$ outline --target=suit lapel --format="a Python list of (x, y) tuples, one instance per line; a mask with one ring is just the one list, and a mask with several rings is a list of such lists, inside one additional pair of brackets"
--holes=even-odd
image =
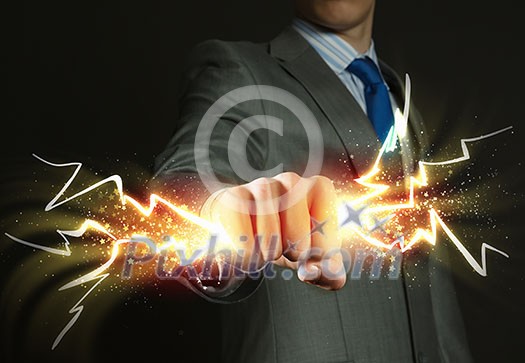
[(381, 145), (369, 120), (359, 105), (345, 86), (313, 48), (308, 43), (305, 39), (289, 26), (276, 38), (270, 44), (270, 52), (279, 62), (283, 68), (301, 84), (311, 96), (332, 126), (335, 130), (343, 144), (350, 162), (359, 176), (366, 173), (374, 162)]
[[(381, 145), (369, 120), (346, 87), (305, 39), (289, 27), (270, 43), (270, 52), (287, 72), (303, 85), (336, 131), (358, 175), (366, 173), (376, 158)], [(437, 341), (434, 323), (431, 313), (432, 301), (428, 289), (428, 257), (424, 254), (415, 254), (420, 263), (414, 265), (414, 258), (404, 259), (403, 268), (404, 279), (410, 281), (409, 275), (419, 277), (418, 282), (408, 285), (404, 283), (413, 330), (413, 342), (415, 350), (434, 351), (429, 343)], [(411, 106), (407, 135), (401, 143), (400, 155), (403, 167), (403, 172), (406, 182), (413, 175), (418, 161), (422, 158), (426, 145), (425, 136), (420, 116)], [(399, 107), (404, 107), (404, 90), (403, 83), (393, 70), (380, 61), (382, 73)]]
[[(368, 171), (377, 156), (381, 145), (370, 121), (350, 92), (307, 41), (291, 27), (287, 27), (283, 32), (270, 42), (270, 53), (290, 75), (300, 82), (316, 103), (336, 132), (345, 148), (349, 161), (354, 168), (357, 175), (362, 175)], [(408, 134), (401, 144), (401, 154), (403, 161), (403, 170), (406, 176), (412, 175), (417, 161), (421, 158), (425, 143), (423, 126), (417, 111), (411, 106), (408, 129)], [(394, 71), (384, 63), (380, 61), (380, 67), (384, 77), (399, 107), (404, 107), (404, 90), (403, 83)]]

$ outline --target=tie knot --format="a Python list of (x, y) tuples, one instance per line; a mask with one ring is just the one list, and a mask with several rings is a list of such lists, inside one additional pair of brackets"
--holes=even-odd
[(352, 61), (352, 62), (347, 68), (348, 71), (354, 74), (367, 86), (383, 83), (380, 72), (378, 68), (374, 62), (368, 56), (363, 58), (358, 58)]

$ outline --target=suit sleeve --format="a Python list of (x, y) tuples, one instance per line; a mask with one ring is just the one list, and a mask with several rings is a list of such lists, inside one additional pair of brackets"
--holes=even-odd
[[(218, 119), (212, 133), (209, 145), (195, 145), (195, 135), (203, 117), (212, 105), (229, 92), (245, 86), (249, 86), (257, 84), (248, 66), (238, 53), (235, 44), (216, 40), (211, 40), (198, 44), (187, 58), (180, 90), (178, 119), (174, 121), (174, 133), (166, 148), (155, 160), (155, 177), (169, 175), (176, 172), (191, 173), (197, 173), (195, 158), (195, 149), (208, 148), (210, 163), (217, 178), (226, 183), (237, 184), (246, 182), (237, 176), (229, 163), (228, 144), (232, 130), (245, 118), (257, 114), (263, 114), (264, 111), (261, 100), (256, 100), (244, 102), (229, 109), (222, 115), (216, 115)], [(245, 150), (251, 164), (262, 166), (267, 153), (267, 138), (262, 134), (252, 133)]]
[[(217, 121), (211, 133), (209, 144), (195, 145), (195, 136), (203, 117), (214, 104), (227, 93), (242, 87), (257, 84), (249, 68), (239, 54), (235, 43), (213, 40), (209, 40), (197, 45), (187, 57), (180, 88), (178, 118), (174, 122), (174, 132), (168, 144), (155, 160), (154, 175), (151, 182), (151, 188), (175, 203), (185, 203), (194, 213), (199, 213), (202, 206), (210, 195), (223, 187), (248, 182), (238, 177), (230, 164), (230, 159), (236, 159), (232, 152), (245, 152), (248, 160), (253, 167), (262, 167), (266, 158), (268, 140), (264, 133), (246, 132), (249, 137), (245, 150), (228, 150), (230, 135), (236, 126), (242, 127), (240, 121), (253, 115), (263, 115), (264, 111), (261, 100), (252, 100), (243, 102), (228, 109), (221, 115), (217, 115)], [(240, 282), (230, 279), (225, 287), (214, 293), (208, 293), (199, 286), (192, 288), (187, 280), (182, 283), (205, 298), (219, 303), (240, 301), (255, 291), (262, 279), (246, 278)], [(206, 165), (213, 175), (199, 175), (196, 160), (196, 150), (202, 150), (206, 148), (209, 155)], [(218, 180), (220, 184), (203, 183), (208, 176), (210, 180)]]

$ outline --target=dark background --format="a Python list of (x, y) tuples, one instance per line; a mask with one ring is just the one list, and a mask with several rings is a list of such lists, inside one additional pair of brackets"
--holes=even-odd
[[(2, 197), (2, 233), (16, 227), (16, 219), (27, 218), (51, 198), (51, 193), (33, 201), (26, 195), (35, 174), (45, 172), (31, 156), (33, 152), (56, 162), (80, 161), (99, 177), (121, 174), (128, 190), (140, 194), (152, 168), (154, 156), (160, 152), (170, 137), (177, 108), (177, 90), (183, 57), (194, 44), (208, 38), (261, 41), (272, 39), (292, 17), (290, 1), (277, 0), (188, 2), (168, 1), (74, 1), (66, 2), (20, 1), (6, 13), (8, 28), (3, 46), (5, 105), (2, 109)], [(464, 238), (471, 241), (473, 254), (477, 256), (481, 242), (489, 243), (511, 254), (509, 260), (488, 251), (489, 277), (478, 276), (457, 256), (451, 258), (470, 344), (476, 362), (513, 361), (523, 348), (525, 315), (524, 311), (525, 257), (521, 230), (524, 214), (522, 146), (525, 141), (522, 110), (525, 79), (520, 57), (524, 33), (522, 16), (510, 0), (490, 1), (414, 0), (378, 1), (374, 38), (378, 54), (402, 75), (409, 72), (413, 87), (413, 98), (428, 124), (437, 155), (449, 145), (458, 149), (459, 138), (477, 136), (511, 125), (515, 130), (473, 147), (475, 165), (466, 168), (464, 177), (481, 176), (489, 187), (481, 204), (490, 207), (491, 225), (472, 218), (454, 226), (465, 226)], [(69, 318), (67, 311), (79, 297), (80, 292), (60, 293), (55, 290), (67, 276), (44, 276), (44, 268), (28, 269), (37, 252), (16, 244), (2, 235), (0, 239), (1, 298), (0, 309), (0, 361), (28, 362), (35, 359), (61, 361), (111, 361), (167, 358), (182, 362), (212, 362), (218, 347), (215, 307), (174, 288), (175, 293), (143, 298), (137, 293), (111, 303), (92, 297), (79, 321), (53, 353), (48, 347)], [(39, 308), (40, 298), (51, 291), (54, 297), (44, 298), (46, 306)], [(49, 182), (54, 173), (45, 171)], [(51, 265), (54, 258), (45, 257)]]

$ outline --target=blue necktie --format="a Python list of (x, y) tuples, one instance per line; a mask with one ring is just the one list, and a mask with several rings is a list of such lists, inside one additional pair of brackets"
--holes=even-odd
[(371, 121), (381, 142), (384, 142), (394, 121), (393, 113), (388, 91), (381, 77), (380, 71), (373, 61), (368, 57), (355, 59), (347, 68), (348, 71), (356, 75), (362, 81), (365, 86), (364, 90), (367, 113), (368, 117)]

